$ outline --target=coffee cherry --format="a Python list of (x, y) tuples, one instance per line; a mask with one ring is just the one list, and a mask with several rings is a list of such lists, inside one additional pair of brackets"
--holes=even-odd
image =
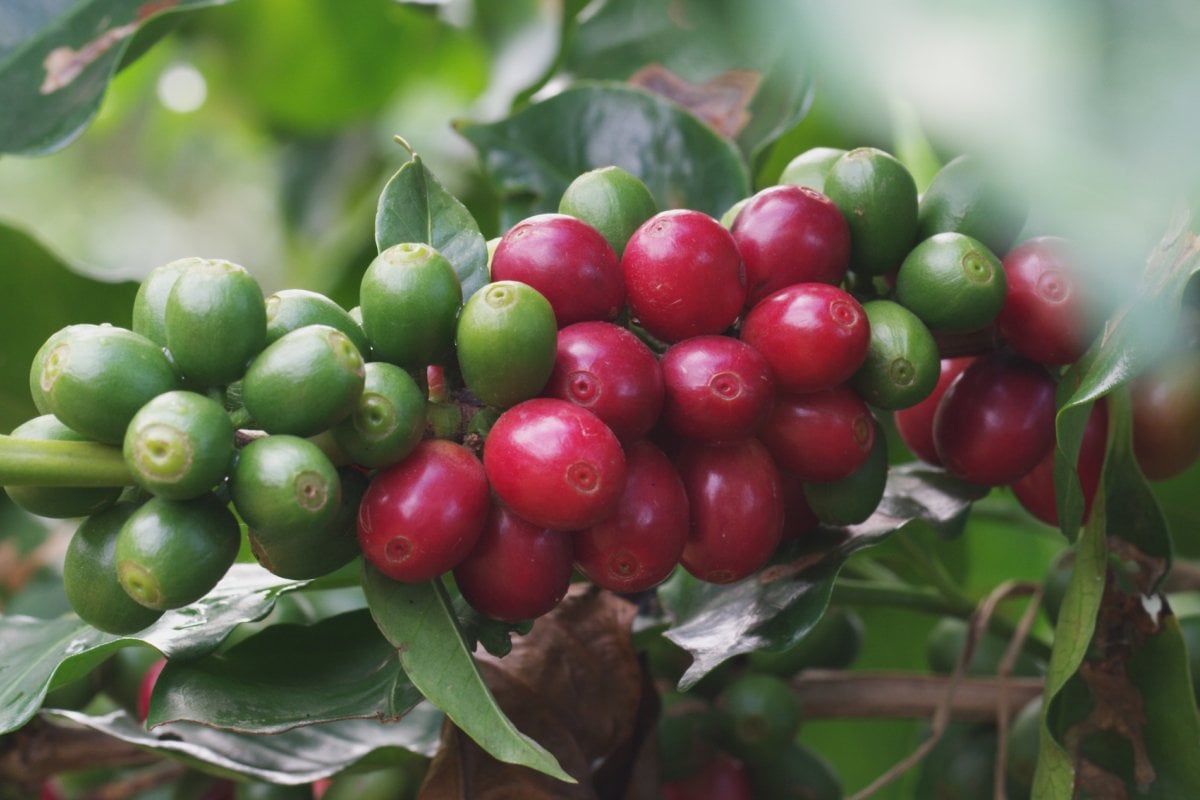
[(492, 509), (474, 548), (453, 570), (455, 582), (463, 596), (474, 609), (491, 618), (512, 622), (536, 618), (552, 610), (564, 597), (569, 586), (572, 569), (572, 539), (570, 534), (536, 526), (522, 519), (505, 507), (496, 505)]
[(884, 494), (888, 469), (887, 445), (882, 428), (875, 422), (874, 442), (865, 462), (844, 479), (827, 482), (807, 482), (803, 490), (809, 507), (821, 522), (832, 525), (851, 525), (863, 522), (873, 514)]
[(862, 305), (869, 322), (870, 340), (865, 361), (850, 379), (851, 386), (869, 403), (877, 408), (896, 409), (911, 407), (926, 398), (936, 386), (940, 370), (939, 350), (932, 334), (917, 316), (900, 304), (887, 300), (873, 300)]
[(382, 470), (374, 477), (363, 498), (358, 515), (358, 538), (363, 555), (376, 569), (393, 580), (408, 582), (429, 580), (452, 569), (466, 557), (480, 537), (491, 504), (486, 476), (477, 458), (463, 446), (444, 440), (422, 441), (406, 459)]
[(823, 191), (839, 208), (849, 227), (851, 239), (850, 269), (864, 275), (882, 275), (897, 268), (916, 239), (918, 198), (915, 182), (908, 170), (893, 156), (881, 150), (865, 147), (849, 151), (832, 164), (826, 177)]
[(894, 416), (897, 431), (904, 443), (915, 456), (924, 462), (937, 466), (941, 466), (941, 460), (937, 455), (933, 440), (933, 419), (939, 403), (949, 385), (974, 359), (968, 356), (941, 360), (938, 380), (934, 388), (927, 397), (911, 407), (897, 410)]
[(615, 513), (603, 522), (575, 533), (573, 537), (575, 562), (580, 571), (597, 586), (617, 592), (632, 593), (651, 588), (667, 578), (678, 563), (688, 537), (688, 505), (687, 496), (677, 470), (663, 452), (644, 439), (629, 446), (626, 453), (627, 476)]
[(764, 565), (773, 553), (781, 538), (783, 522), (783, 504), (779, 472), (766, 448), (758, 440), (747, 439), (724, 444), (686, 443), (676, 462), (688, 497), (690, 513), (690, 531), (688, 541), (681, 556), (681, 563), (688, 572), (706, 582), (724, 584), (745, 578)]
[(784, 525), (782, 538), (785, 540), (802, 539), (816, 529), (820, 522), (809, 505), (804, 490), (804, 481), (794, 474), (780, 469), (781, 490), (784, 506)]
[(502, 413), (492, 427), (485, 442), (483, 460), (488, 479), (497, 497), (520, 516), (536, 525), (562, 531), (573, 531), (595, 525), (614, 513), (626, 478), (625, 457), (616, 436), (591, 412), (565, 401), (548, 398), (537, 398), (517, 405)]
[(265, 301), (267, 324), (266, 344), (270, 345), (287, 333), (309, 325), (327, 325), (345, 333), (365, 359), (370, 356), (370, 344), (360, 324), (344, 309), (330, 298), (317, 292), (299, 289), (285, 289), (268, 296)]
[(754, 790), (745, 767), (740, 761), (723, 754), (717, 754), (699, 772), (663, 786), (663, 800), (750, 800), (755, 797)]
[(622, 308), (625, 300), (624, 278), (614, 249), (598, 231), (586, 222), (565, 214), (541, 214), (521, 221), (502, 236), (493, 257), (491, 275), (493, 281), (517, 281), (530, 285), (550, 302), (559, 328), (586, 320), (614, 321)]
[(804, 283), (788, 287), (763, 300), (746, 315), (741, 328), (741, 339), (762, 354), (769, 364), (778, 390), (789, 393), (806, 393), (831, 388), (848, 380), (864, 363), (870, 343), (869, 323), (863, 308), (851, 295), (836, 287), (820, 283)]
[(336, 513), (329, 525), (319, 528), (248, 529), (248, 535), (251, 551), (258, 562), (267, 570), (278, 576), (295, 580), (311, 579), (323, 576), (345, 565), (360, 554), (357, 532), (357, 519), (361, 502), (369, 482), (368, 478), (356, 469), (350, 467), (337, 470), (343, 498)]
[(242, 396), (245, 407), (260, 428), (270, 433), (310, 436), (325, 430), (348, 416), (361, 397), (365, 380), (364, 359), (349, 337), (337, 329), (324, 325), (309, 325), (287, 333), (263, 350), (251, 363), (242, 382)]
[[(122, 491), (119, 487), (47, 487), (18, 485), (4, 487), (4, 491), (15, 504), (32, 514), (53, 518), (66, 518), (83, 517), (100, 511), (115, 503)], [(27, 421), (13, 429), (10, 435), (14, 438), (47, 441), (87, 441), (86, 437), (69, 428), (52, 415), (43, 415)]]
[(726, 685), (717, 702), (721, 722), (722, 740), (728, 752), (748, 762), (767, 760), (775, 756), (792, 741), (799, 729), (801, 718), (800, 703), (794, 691), (783, 679), (769, 674), (749, 673)]
[(668, 343), (699, 335), (723, 333), (736, 320), (745, 302), (746, 290), (744, 267), (732, 236), (718, 221), (698, 211), (678, 209), (661, 212), (645, 222), (630, 238), (621, 261), (630, 309), (641, 325), (653, 336)]
[(814, 147), (796, 156), (786, 165), (779, 178), (778, 183), (807, 187), (820, 192), (824, 192), (826, 178), (832, 166), (847, 151), (841, 148), (821, 147)]
[(92, 324), (78, 324), (67, 326), (55, 332), (39, 347), (31, 363), (29, 375), (29, 386), (31, 398), (39, 414), (44, 415), (51, 414), (49, 399), (41, 386), (41, 375), (47, 356), (60, 344), (71, 337), (99, 327)]
[(124, 459), (136, 483), (144, 489), (158, 496), (176, 500), (186, 500), (206, 493), (224, 479), (232, 464), (235, 452), (234, 427), (221, 404), (203, 395), (179, 390), (160, 394), (142, 407), (132, 419), (126, 432), (123, 447)]
[(167, 342), (165, 322), (167, 304), (171, 290), (180, 275), (189, 270), (202, 264), (204, 259), (196, 257), (190, 257), (175, 260), (155, 268), (141, 281), (133, 303), (131, 328), (134, 332), (144, 336), (162, 347), (167, 347)]
[(354, 462), (365, 467), (378, 468), (401, 461), (416, 447), (424, 431), (426, 400), (413, 378), (401, 368), (387, 362), (372, 362), (365, 365), (364, 389), (348, 416), (332, 428), (332, 434), (340, 449)]
[(968, 331), (984, 328), (995, 320), (1005, 301), (1006, 289), (1005, 271), (1000, 262), (983, 244), (962, 234), (943, 232), (921, 242), (905, 257), (896, 276), (895, 299), (919, 317), (931, 330)]
[(918, 240), (924, 240), (938, 233), (953, 232), (964, 234), (980, 241), (994, 254), (1003, 255), (1009, 250), (1025, 222), (1026, 208), (1018, 199), (1000, 189), (986, 173), (984, 163), (973, 157), (964, 155), (955, 158), (940, 169), (920, 199), (918, 214)]
[(841, 606), (828, 608), (816, 623), (794, 644), (780, 651), (760, 650), (747, 654), (748, 666), (755, 671), (787, 678), (805, 669), (845, 669), (855, 661), (863, 647), (865, 631), (863, 619), (854, 610)]
[(869, 457), (876, 435), (876, 425), (868, 407), (849, 386), (842, 385), (832, 389), (806, 394), (779, 397), (760, 430), (759, 437), (782, 469), (794, 473), (804, 481), (837, 481), (847, 478), (862, 466)]
[(719, 722), (716, 710), (707, 699), (690, 692), (664, 691), (661, 695), (662, 712), (655, 729), (661, 764), (661, 774), (664, 781), (670, 782), (682, 780), (700, 771), (716, 754), (715, 743), (718, 733)]
[(1007, 255), (1002, 263), (1006, 278), (1007, 292), (1003, 305), (996, 319), (996, 326), (1011, 347), (1026, 357), (1043, 364), (1059, 365), (1073, 363), (1083, 354), (1099, 331), (1100, 316), (1097, 312), (1097, 301), (1089, 295), (1088, 280), (1069, 251), (1068, 242), (1054, 237), (1041, 237), (1021, 243)]
[(444, 256), (431, 246), (421, 243), (402, 243), (386, 248), (368, 264), (360, 285), (361, 323), (376, 359), (390, 362), (407, 369), (422, 370), (432, 364), (446, 364), (451, 357), (456, 318), (463, 301), (461, 285), (452, 265)]
[(750, 777), (756, 797), (784, 800), (841, 800), (845, 795), (838, 775), (825, 760), (809, 748), (793, 743), (788, 743), (770, 758), (756, 761), (748, 765)]
[(1200, 352), (1186, 351), (1168, 358), (1136, 378), (1131, 385), (1134, 455), (1144, 475), (1151, 480), (1163, 480), (1182, 473), (1200, 458)]
[(63, 586), (72, 609), (87, 623), (104, 632), (119, 635), (134, 633), (154, 623), (164, 612), (144, 607), (129, 596), (118, 580), (115, 553), (117, 537), (123, 525), (138, 507), (132, 503), (119, 503), (84, 520), (75, 531), (68, 546), (63, 566)]
[(747, 307), (751, 307), (774, 292), (796, 283), (820, 282), (838, 285), (845, 276), (850, 254), (850, 231), (837, 206), (826, 196), (815, 190), (789, 185), (768, 187), (751, 197), (738, 214), (730, 230), (744, 262), (747, 286)]
[(933, 435), (936, 451), (947, 471), (963, 480), (983, 485), (1002, 485), (1012, 483), (1034, 468), (1054, 442), (1055, 383), (1045, 368), (1025, 359), (1000, 353), (992, 353), (978, 358), (951, 384), (942, 398), (934, 418)]
[(593, 227), (604, 236), (619, 259), (629, 238), (635, 230), (658, 210), (656, 202), (648, 187), (639, 178), (618, 166), (606, 166), (583, 173), (571, 181), (560, 200), (558, 211), (580, 219)]
[(729, 337), (708, 335), (688, 339), (671, 346), (661, 359), (661, 366), (665, 388), (665, 400), (662, 416), (664, 422), (677, 433), (688, 438), (716, 441), (745, 438), (754, 434), (765, 418), (773, 399), (774, 382), (766, 359), (749, 344)]
[(219, 582), (236, 558), (241, 538), (238, 522), (226, 505), (210, 493), (187, 501), (174, 501), (158, 497), (152, 498), (132, 513), (122, 526), (116, 540), (114, 553), (118, 579), (130, 597), (145, 607), (160, 611), (182, 607), (203, 597)]
[(536, 396), (542, 391), (553, 369), (556, 351), (557, 328), (554, 312), (549, 302), (534, 287), (515, 281), (499, 281), (482, 286), (465, 304), (457, 323), (456, 342), (459, 364), (465, 384), (482, 403), (504, 408)]
[[(1094, 404), (1086, 424), (1076, 464), (1077, 472), (1084, 499), (1084, 521), (1089, 516), (1092, 500), (1099, 486), (1107, 442), (1108, 424), (1107, 402), (1102, 398)], [(1024, 508), (1040, 520), (1055, 527), (1059, 525), (1054, 478), (1055, 446), (1051, 448), (1039, 463), (1029, 472), (1012, 484), (1013, 493)]]
[(231, 497), (237, 512), (251, 529), (274, 531), (303, 531), (322, 530), (332, 522), (341, 503), (341, 487), (337, 472), (323, 452), (313, 442), (291, 435), (273, 435), (251, 441), (242, 448), (230, 478)]
[(594, 321), (577, 323), (558, 331), (555, 365), (541, 394), (571, 402), (596, 414), (622, 442), (634, 441), (648, 434), (657, 421), (662, 409), (664, 394), (663, 378), (658, 360), (646, 344), (628, 330), (612, 323)]
[(202, 260), (188, 264), (172, 286), (168, 295), (164, 321), (167, 345), (177, 366), (184, 377), (202, 386), (222, 386), (240, 378), (248, 362), (264, 347), (266, 335), (266, 314), (263, 296), (258, 283), (244, 267), (222, 260)]

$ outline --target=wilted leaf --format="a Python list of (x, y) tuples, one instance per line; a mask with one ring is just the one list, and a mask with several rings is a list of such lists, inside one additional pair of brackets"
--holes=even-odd
[(734, 138), (746, 125), (750, 118), (747, 107), (761, 80), (761, 75), (751, 70), (730, 70), (702, 83), (692, 83), (656, 63), (640, 69), (629, 78), (630, 85), (647, 90), (683, 106), (727, 138)]

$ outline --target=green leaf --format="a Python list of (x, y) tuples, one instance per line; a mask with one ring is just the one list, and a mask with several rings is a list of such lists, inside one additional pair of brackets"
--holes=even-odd
[(279, 579), (257, 565), (239, 564), (233, 566), (215, 589), (196, 603), (164, 614), (158, 621), (135, 636), (117, 636), (98, 631), (72, 615), (50, 620), (0, 615), (0, 674), (5, 678), (0, 687), (0, 734), (19, 728), (37, 712), (48, 690), (85, 676), (119, 648), (142, 643), (150, 645), (169, 658), (187, 660), (212, 652), (237, 625), (260, 618), (269, 613), (280, 593), (301, 587), (307, 582)]
[(177, 0), (171, 4), (131, 0), (84, 0), (72, 3), (11, 3), (3, 12), (4, 37), (0, 41), (0, 118), (0, 152), (30, 155), (47, 153), (64, 146), (81, 133), (95, 115), (108, 84), (123, 62), (127, 50), (136, 37), (137, 41), (130, 52), (139, 52), (168, 30), (168, 26), (146, 23), (165, 13), (176, 14), (225, 3), (231, 0)]
[(380, 197), (376, 219), (376, 242), (380, 251), (394, 245), (405, 243), (426, 243), (439, 251), (453, 266), (466, 300), (489, 280), (486, 242), (477, 224), (466, 207), (442, 187), (417, 154), (413, 152), (411, 157), (388, 182)]
[[(105, 283), (81, 275), (24, 232), (0, 223), (0, 291), (3, 295), (5, 310), (0, 316), (0, 338), (5, 344), (0, 350), (0, 431), (7, 431), (38, 414), (29, 394), (29, 369), (34, 355), (43, 342), (53, 333), (69, 324), (110, 322), (115, 325), (128, 326), (137, 285), (133, 283)], [(0, 114), (0, 127), (8, 116)]]
[(680, 570), (659, 588), (659, 596), (674, 623), (665, 636), (691, 653), (694, 660), (679, 682), (680, 689), (687, 689), (727, 658), (765, 648), (781, 650), (802, 639), (825, 612), (837, 573), (849, 554), (878, 543), (910, 524), (924, 524), (939, 528), (951, 527), (986, 490), (957, 480), (924, 464), (907, 464), (891, 469), (883, 498), (876, 512), (862, 524), (839, 529), (821, 528), (815, 534), (782, 549), (769, 566), (756, 575), (731, 585), (706, 584)]
[(750, 191), (746, 167), (736, 149), (695, 117), (669, 101), (641, 90), (613, 83), (581, 83), (498, 122), (487, 124), (459, 123), (455, 126), (480, 152), (485, 168), (500, 194), (502, 203), (501, 227), (505, 229), (532, 214), (556, 211), (562, 192), (578, 174), (600, 166), (617, 165), (638, 176), (647, 184), (661, 209), (687, 207), (717, 216)]
[(79, 712), (57, 710), (46, 714), (52, 719), (59, 718), (96, 730), (155, 753), (191, 764), (207, 772), (233, 777), (243, 776), (285, 785), (303, 784), (329, 776), (355, 764), (382, 766), (392, 761), (400, 750), (432, 756), (436, 749), (443, 715), (427, 704), (421, 704), (399, 723), (383, 723), (376, 720), (346, 720), (299, 728), (275, 735), (258, 735), (220, 730), (193, 723), (169, 723), (149, 731), (121, 710), (101, 716), (92, 716)]
[(239, 732), (274, 734), (304, 725), (354, 718), (372, 718), (387, 722), (398, 720), (423, 699), (400, 668), (396, 650), (382, 637), (366, 609), (331, 617), (311, 626), (276, 623), (219, 655), (192, 661), (169, 663), (157, 681), (147, 722), (152, 726), (175, 721), (188, 721)]
[(502, 762), (523, 765), (564, 781), (574, 782), (547, 750), (517, 729), (500, 708), (483, 680), (464, 638), (445, 588), (439, 580), (416, 583), (402, 583), (388, 579), (368, 564), (364, 569), (364, 586), (372, 616), (387, 640), (399, 650), (400, 662), (415, 687), (488, 753)]

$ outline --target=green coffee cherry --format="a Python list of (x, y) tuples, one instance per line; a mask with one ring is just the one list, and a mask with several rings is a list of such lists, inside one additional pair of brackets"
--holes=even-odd
[(617, 166), (607, 166), (580, 174), (568, 186), (560, 200), (558, 211), (575, 217), (589, 224), (602, 234), (619, 258), (631, 234), (644, 222), (657, 212), (657, 203), (645, 183), (631, 173)]
[[(926, 654), (931, 671), (939, 673), (952, 673), (965, 647), (969, 625), (965, 620), (946, 616), (930, 632), (926, 641)], [(990, 631), (985, 631), (977, 643), (971, 659), (966, 668), (966, 674), (973, 676), (995, 675), (1009, 643), (1006, 639)], [(1014, 666), (1013, 674), (1022, 677), (1036, 677), (1044, 672), (1046, 665), (1026, 652), (1021, 652)]]
[(242, 448), (230, 478), (230, 486), (234, 507), (250, 529), (262, 531), (320, 531), (332, 523), (341, 504), (342, 491), (338, 472), (322, 451), (310, 441), (292, 435), (272, 435), (251, 442)]
[(253, 555), (264, 568), (278, 576), (296, 580), (316, 578), (330, 573), (348, 563), (360, 554), (357, 536), (357, 521), (358, 509), (369, 482), (364, 474), (351, 467), (338, 470), (342, 493), (342, 501), (331, 523), (321, 528), (303, 529), (250, 529), (248, 534)]
[(39, 385), (53, 414), (66, 425), (87, 437), (107, 444), (121, 444), (130, 419), (143, 405), (159, 394), (176, 388), (178, 379), (162, 349), (148, 339), (125, 329), (108, 326), (99, 326), (63, 337), (45, 356), (39, 378)]
[(866, 402), (878, 408), (896, 410), (911, 407), (927, 397), (934, 389), (940, 374), (940, 355), (935, 339), (922, 321), (904, 306), (888, 300), (873, 300), (863, 304), (870, 325), (870, 338), (866, 360), (850, 381), (851, 385)]
[(425, 424), (426, 401), (421, 389), (406, 371), (390, 363), (373, 362), (366, 364), (364, 390), (349, 415), (331, 429), (338, 447), (355, 463), (370, 468), (379, 468), (402, 460), (421, 440)]
[(337, 329), (349, 337), (364, 358), (368, 356), (370, 351), (369, 342), (360, 324), (346, 310), (325, 295), (312, 291), (297, 289), (285, 289), (268, 296), (265, 302), (267, 323), (266, 344), (270, 345), (287, 333), (309, 325), (326, 325)]
[(1004, 254), (1010, 249), (1024, 224), (1027, 212), (1023, 204), (1012, 196), (1003, 192), (987, 175), (981, 162), (969, 156), (959, 156), (948, 163), (936, 174), (920, 200), (918, 216), (918, 239), (923, 240), (941, 232), (958, 232), (979, 240), (993, 253)]
[(134, 601), (118, 581), (115, 552), (118, 534), (128, 519), (139, 507), (135, 504), (123, 502), (93, 515), (82, 522), (73, 535), (67, 550), (63, 567), (64, 588), (70, 605), (85, 622), (104, 632), (119, 635), (134, 633), (150, 625), (161, 616), (162, 611), (147, 608)]
[(841, 800), (844, 796), (840, 780), (835, 770), (819, 755), (808, 748), (790, 743), (772, 757), (748, 763), (751, 782), (755, 791), (755, 796), (775, 800)]
[(846, 153), (845, 149), (825, 147), (814, 147), (794, 157), (784, 168), (777, 183), (809, 187), (824, 194), (826, 178), (834, 162)]
[(881, 275), (896, 269), (912, 247), (916, 237), (918, 200), (916, 184), (908, 170), (892, 155), (874, 148), (857, 148), (839, 157), (831, 166), (825, 181), (824, 192), (838, 207), (848, 224), (852, 237), (850, 268), (857, 273), (868, 276)]
[(729, 753), (747, 761), (773, 758), (794, 739), (801, 721), (801, 708), (795, 693), (785, 681), (773, 675), (754, 673), (747, 673), (727, 685), (718, 699), (717, 707), (720, 713), (722, 741)]
[(444, 364), (449, 357), (454, 338), (455, 319), (462, 302), (462, 289), (451, 264), (438, 251), (426, 244), (402, 243), (385, 249), (371, 263), (364, 274), (360, 289), (362, 324), (377, 359), (390, 362), (408, 369), (423, 369), (432, 364)]
[[(122, 488), (10, 486), (3, 488), (11, 500), (26, 511), (40, 516), (54, 518), (70, 518), (88, 516), (112, 505), (120, 496)], [(32, 419), (20, 425), (11, 432), (11, 436), (19, 439), (69, 441), (88, 441), (85, 437), (69, 428), (52, 415), (44, 415)]]
[(190, 500), (174, 501), (159, 497), (152, 498), (130, 515), (118, 533), (115, 548), (117, 577), (129, 596), (145, 607), (161, 611), (182, 607), (199, 599), (213, 589), (234, 562), (240, 546), (240, 530), (237, 520), (227, 506), (211, 493)]
[(203, 260), (189, 266), (178, 278), (169, 291), (164, 321), (167, 345), (181, 373), (196, 384), (207, 387), (222, 386), (240, 378), (248, 362), (264, 347), (266, 335), (266, 315), (264, 299), (258, 283), (244, 267), (222, 260)]
[(71, 337), (101, 326), (90, 324), (78, 324), (67, 326), (55, 332), (40, 346), (31, 363), (29, 378), (29, 385), (31, 397), (35, 406), (40, 414), (51, 414), (49, 401), (41, 386), (41, 374), (47, 355), (59, 345)]
[(242, 400), (246, 409), (260, 427), (268, 432), (304, 436), (314, 435), (334, 425), (350, 414), (362, 393), (365, 379), (365, 366), (362, 356), (349, 337), (337, 329), (324, 325), (310, 325), (286, 334), (261, 352), (248, 367), (242, 382)]
[(203, 264), (204, 259), (193, 257), (176, 260), (153, 269), (142, 281), (135, 296), (132, 313), (132, 330), (148, 338), (163, 347), (167, 346), (165, 320), (167, 303), (171, 291), (179, 276), (195, 266)]
[(910, 310), (933, 331), (969, 331), (981, 329), (994, 321), (1004, 303), (1007, 291), (1006, 277), (1000, 260), (979, 241), (960, 233), (941, 233), (924, 240), (905, 257), (896, 278), (895, 300)]
[(699, 770), (716, 752), (715, 742), (719, 732), (719, 720), (716, 710), (703, 698), (693, 693), (684, 693), (669, 691), (663, 693), (661, 699), (663, 710), (656, 729), (663, 780), (668, 782), (681, 779)]
[(812, 482), (803, 484), (803, 491), (808, 505), (821, 522), (832, 525), (848, 525), (861, 523), (871, 516), (879, 504), (885, 490), (888, 466), (886, 438), (881, 427), (876, 423), (875, 439), (866, 461), (848, 477), (833, 482)]
[(763, 650), (753, 652), (748, 655), (748, 662), (751, 669), (785, 678), (789, 677), (804, 669), (844, 669), (852, 664), (862, 649), (865, 629), (862, 619), (852, 610), (840, 606), (829, 608), (808, 632), (797, 642), (790, 647), (778, 652)]
[(205, 494), (225, 477), (232, 463), (235, 451), (235, 429), (221, 404), (206, 396), (186, 391), (178, 390), (158, 395), (139, 410), (128, 426), (124, 440), (123, 455), (136, 484), (157, 496), (175, 500), (186, 500)]
[(465, 304), (458, 321), (456, 340), (459, 365), (465, 384), (484, 404), (507, 407), (535, 396), (542, 390), (552, 371), (556, 355), (557, 325), (553, 310), (546, 298), (529, 285), (515, 281), (499, 281), (482, 286)]

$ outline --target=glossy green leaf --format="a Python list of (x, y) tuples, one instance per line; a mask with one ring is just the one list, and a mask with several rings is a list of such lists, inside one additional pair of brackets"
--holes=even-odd
[(167, 3), (138, 0), (85, 0), (73, 3), (9, 3), (0, 14), (0, 109), (0, 152), (30, 155), (46, 153), (64, 146), (81, 133), (95, 115), (108, 83), (122, 64), (127, 50), (139, 52), (168, 30), (167, 26), (146, 23), (164, 13), (176, 14), (225, 3), (231, 0), (177, 0)]
[(723, 661), (740, 654), (766, 648), (783, 649), (803, 638), (825, 611), (835, 578), (846, 558), (858, 550), (871, 546), (911, 524), (923, 524), (939, 528), (952, 528), (973, 502), (986, 493), (986, 489), (959, 481), (924, 464), (909, 464), (892, 468), (883, 499), (875, 513), (863, 523), (845, 528), (822, 528), (802, 541), (785, 546), (768, 567), (754, 576), (730, 585), (706, 584), (680, 570), (659, 589), (659, 596), (674, 623), (665, 636), (691, 653), (694, 659), (680, 681), (680, 689), (688, 688)]
[(443, 715), (427, 704), (421, 704), (399, 723), (385, 723), (374, 720), (351, 719), (298, 728), (274, 735), (247, 734), (221, 730), (193, 723), (171, 723), (148, 730), (122, 710), (95, 717), (79, 712), (57, 711), (46, 714), (51, 719), (60, 718), (104, 733), (144, 749), (193, 765), (207, 772), (234, 777), (243, 776), (285, 785), (304, 784), (334, 774), (354, 764), (381, 766), (393, 760), (400, 750), (431, 756), (435, 753)]
[(410, 158), (387, 183), (380, 198), (376, 218), (376, 240), (379, 251), (400, 243), (426, 243), (439, 251), (453, 266), (466, 299), (489, 280), (486, 242), (470, 212), (439, 183), (416, 153)]
[(168, 664), (157, 681), (147, 722), (152, 726), (175, 721), (189, 721), (238, 732), (277, 733), (299, 726), (353, 718), (373, 718), (382, 721), (396, 721), (423, 699), (401, 670), (395, 649), (381, 635), (366, 609), (328, 618), (311, 626), (275, 624), (215, 657)]
[(402, 583), (389, 579), (367, 564), (364, 570), (364, 586), (372, 616), (387, 639), (399, 652), (400, 662), (411, 681), (429, 701), (442, 710), (465, 733), (489, 753), (502, 762), (523, 765), (565, 781), (574, 782), (545, 748), (518, 730), (503, 712), (483, 680), (464, 638), (445, 588), (439, 580), (416, 583)]
[(169, 658), (190, 659), (212, 652), (237, 625), (266, 616), (281, 593), (306, 585), (303, 581), (288, 581), (272, 575), (257, 565), (235, 564), (215, 589), (196, 603), (164, 614), (158, 621), (135, 636), (117, 636), (98, 631), (72, 615), (50, 620), (11, 616), (0, 618), (0, 677), (0, 734), (20, 727), (37, 712), (47, 691), (86, 675), (119, 648), (142, 643), (150, 645)]
[(51, 334), (69, 324), (110, 322), (116, 325), (129, 326), (132, 304), (137, 287), (134, 283), (106, 283), (92, 279), (74, 271), (62, 260), (22, 231), (0, 223), (0, 292), (4, 299), (4, 312), (0, 314), (0, 339), (5, 343), (0, 349), (0, 431), (5, 432), (38, 414), (29, 394), (29, 369), (35, 352)]
[(736, 149), (695, 117), (669, 101), (641, 90), (614, 83), (580, 83), (546, 100), (530, 106), (505, 119), (491, 124), (458, 123), (458, 130), (479, 149), (485, 167), (502, 198), (501, 228), (506, 229), (531, 214), (555, 211), (563, 191), (578, 174), (598, 167), (616, 164), (645, 181), (662, 209), (688, 207), (719, 217), (732, 204), (750, 193), (746, 168)]

